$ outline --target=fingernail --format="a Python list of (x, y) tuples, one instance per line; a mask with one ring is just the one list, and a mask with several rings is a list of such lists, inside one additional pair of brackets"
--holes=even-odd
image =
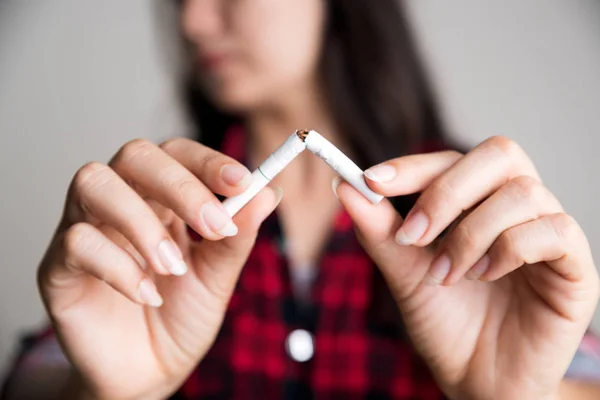
[(163, 304), (163, 300), (158, 292), (154, 283), (148, 278), (144, 278), (140, 283), (138, 288), (139, 296), (143, 303), (153, 307), (159, 307)]
[(250, 171), (246, 168), (240, 165), (230, 164), (225, 164), (221, 169), (220, 174), (222, 179), (228, 184), (234, 186), (245, 186), (250, 183), (251, 177)]
[(165, 240), (160, 243), (158, 251), (161, 261), (167, 270), (172, 274), (178, 276), (184, 275), (187, 271), (187, 265), (186, 265), (181, 252), (177, 246), (169, 240)]
[(337, 199), (338, 198), (337, 189), (342, 180), (343, 179), (339, 176), (336, 176), (332, 181), (332, 188), (333, 192)]
[(368, 169), (364, 172), (364, 175), (371, 180), (376, 182), (383, 183), (388, 182), (394, 179), (397, 174), (396, 170), (393, 166), (384, 164), (379, 165), (375, 166)]
[(405, 245), (411, 245), (417, 242), (422, 237), (429, 227), (429, 219), (425, 213), (418, 211), (407, 218), (397, 233), (395, 239), (398, 244)]
[(446, 278), (450, 272), (451, 264), (450, 258), (446, 255), (441, 255), (431, 266), (429, 270), (428, 274), (424, 280), (424, 283), (428, 285), (435, 286), (441, 284)]
[(480, 278), (488, 269), (490, 264), (490, 257), (486, 254), (478, 261), (477, 261), (465, 275), (465, 278), (469, 280), (476, 280)]
[(207, 203), (202, 206), (201, 213), (201, 218), (208, 228), (219, 235), (228, 237), (236, 235), (238, 232), (238, 228), (233, 222), (230, 216), (221, 205), (220, 207), (214, 203)]

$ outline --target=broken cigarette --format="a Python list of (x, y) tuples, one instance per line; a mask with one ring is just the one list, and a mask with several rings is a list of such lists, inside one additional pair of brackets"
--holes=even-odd
[(296, 158), (306, 148), (321, 158), (337, 172), (349, 183), (374, 204), (379, 203), (384, 197), (372, 191), (365, 182), (362, 170), (335, 146), (316, 131), (297, 130), (258, 167), (252, 174), (252, 180), (250, 186), (243, 193), (226, 199), (223, 204), (228, 213), (233, 217), (238, 212), (249, 202), (279, 173)]

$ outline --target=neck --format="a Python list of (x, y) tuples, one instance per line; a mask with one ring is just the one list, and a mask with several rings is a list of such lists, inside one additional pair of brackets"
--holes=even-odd
[[(324, 162), (306, 150), (273, 179), (273, 185), (281, 187), (284, 193), (278, 212), (287, 245), (287, 254), (291, 268), (300, 268), (317, 260), (340, 204), (331, 191), (331, 183), (336, 173)], [(315, 129), (339, 146), (341, 140), (326, 102), (319, 91), (295, 90), (288, 93), (275, 107), (254, 112), (247, 116), (246, 126), (250, 141), (250, 161), (255, 167), (279, 146), (291, 134), (298, 129)]]

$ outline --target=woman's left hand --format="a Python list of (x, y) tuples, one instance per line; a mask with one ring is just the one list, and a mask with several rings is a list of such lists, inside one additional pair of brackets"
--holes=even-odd
[[(511, 140), (494, 136), (464, 156), (453, 151), (401, 157), (384, 163), (365, 172), (372, 189), (386, 196), (395, 196), (423, 192), (404, 222), (387, 199), (374, 206), (345, 182), (333, 188), (354, 221), (362, 244), (383, 272), (400, 309), (406, 326), (416, 348), (431, 368), (442, 389), (452, 398), (495, 399), (537, 399), (556, 398), (561, 381), (592, 317), (599, 296), (599, 279), (586, 237), (574, 219), (565, 213), (559, 201), (542, 183), (532, 163), (522, 149)], [(448, 228), (448, 232), (438, 244), (435, 239)]]

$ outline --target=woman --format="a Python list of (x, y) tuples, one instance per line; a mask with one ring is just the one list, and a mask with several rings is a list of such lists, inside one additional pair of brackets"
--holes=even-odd
[[(195, 78), (187, 100), (199, 126), (201, 143), (176, 138), (158, 146), (140, 139), (124, 145), (107, 165), (92, 162), (79, 169), (68, 192), (64, 215), (39, 269), (39, 286), (54, 328), (42, 340), (57, 338), (71, 366), (66, 381), (53, 378), (39, 398), (52, 398), (54, 389), (61, 399), (321, 398), (518, 399), (597, 398), (600, 387), (563, 379), (590, 321), (598, 296), (598, 277), (584, 233), (542, 182), (527, 155), (509, 138), (491, 138), (465, 154), (442, 149), (442, 132), (430, 93), (396, 1), (327, 0), (209, 0), (181, 1), (182, 29), (195, 63)], [(395, 200), (372, 205), (310, 153), (298, 158), (232, 220), (215, 197), (237, 195), (248, 186), (249, 171), (264, 159), (295, 129), (307, 127), (320, 131), (361, 165), (371, 189)], [(28, 367), (26, 354), (23, 363), (29, 379), (41, 378), (40, 368)]]

